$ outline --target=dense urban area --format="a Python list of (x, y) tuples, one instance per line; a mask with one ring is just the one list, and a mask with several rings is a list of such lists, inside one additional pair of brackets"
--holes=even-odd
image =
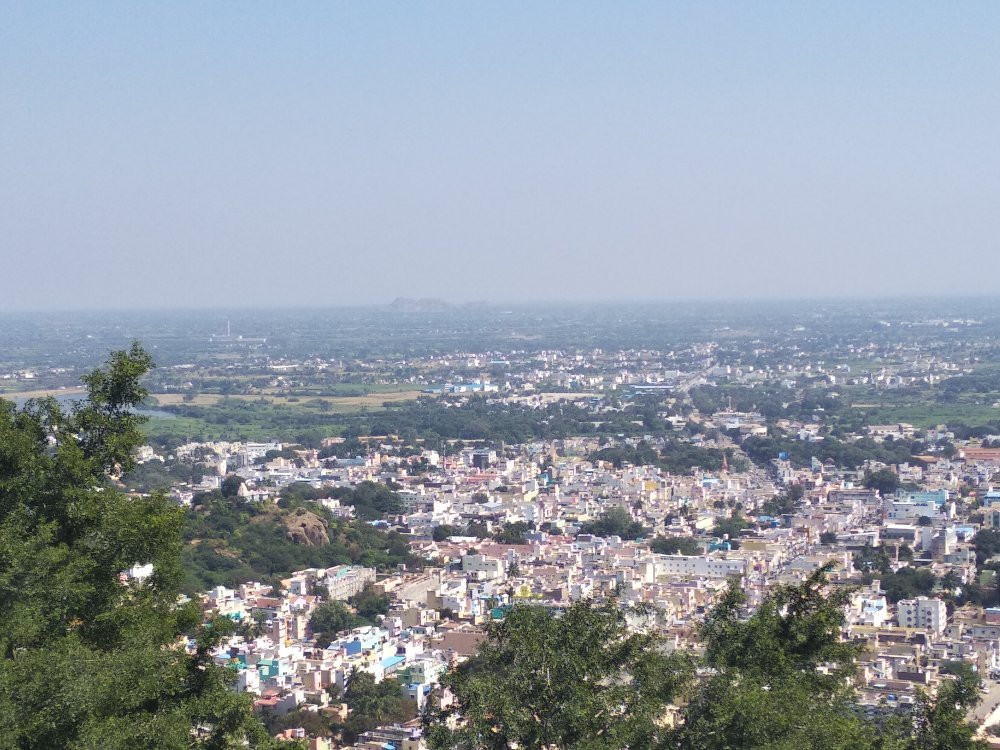
[(1000, 745), (1000, 315), (992, 300), (498, 307), (402, 298), (385, 307), (317, 311), (19, 315), (0, 320), (0, 615), (7, 624), (0, 645), (0, 747), (158, 747), (174, 736), (281, 747), (425, 750), (429, 748), (970, 748)]

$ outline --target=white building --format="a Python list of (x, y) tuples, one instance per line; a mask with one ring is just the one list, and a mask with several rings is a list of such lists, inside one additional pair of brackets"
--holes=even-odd
[(927, 629), (936, 634), (941, 634), (947, 624), (947, 614), (945, 602), (939, 599), (921, 596), (911, 600), (899, 600), (897, 607), (897, 619), (900, 627)]
[(708, 556), (655, 555), (655, 570), (657, 576), (665, 575), (671, 576), (719, 578), (727, 578), (733, 576), (742, 577), (746, 575), (748, 564), (745, 559), (730, 559)]

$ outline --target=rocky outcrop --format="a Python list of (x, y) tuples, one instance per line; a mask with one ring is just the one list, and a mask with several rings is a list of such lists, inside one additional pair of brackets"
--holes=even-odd
[(326, 524), (317, 514), (299, 507), (284, 519), (288, 538), (295, 543), (311, 546), (320, 546), (329, 544), (330, 540)]

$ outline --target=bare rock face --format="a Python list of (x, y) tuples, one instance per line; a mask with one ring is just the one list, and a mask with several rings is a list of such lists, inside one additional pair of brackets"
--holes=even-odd
[(285, 522), (288, 538), (297, 544), (312, 546), (320, 546), (329, 544), (330, 540), (325, 522), (313, 512), (299, 508), (285, 518)]

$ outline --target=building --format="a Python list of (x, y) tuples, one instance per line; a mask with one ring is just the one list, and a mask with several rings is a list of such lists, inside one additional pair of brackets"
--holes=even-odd
[(687, 577), (726, 578), (734, 576), (741, 577), (746, 575), (748, 564), (745, 559), (730, 559), (708, 556), (655, 555), (655, 570), (657, 576), (663, 575)]
[(327, 575), (324, 582), (327, 588), (328, 596), (331, 600), (345, 600), (361, 592), (367, 584), (375, 582), (376, 574), (375, 569), (358, 566), (339, 566), (327, 570)]
[(897, 619), (900, 627), (925, 629), (939, 635), (943, 632), (947, 624), (947, 612), (945, 602), (939, 599), (921, 596), (911, 600), (899, 600), (897, 607)]

